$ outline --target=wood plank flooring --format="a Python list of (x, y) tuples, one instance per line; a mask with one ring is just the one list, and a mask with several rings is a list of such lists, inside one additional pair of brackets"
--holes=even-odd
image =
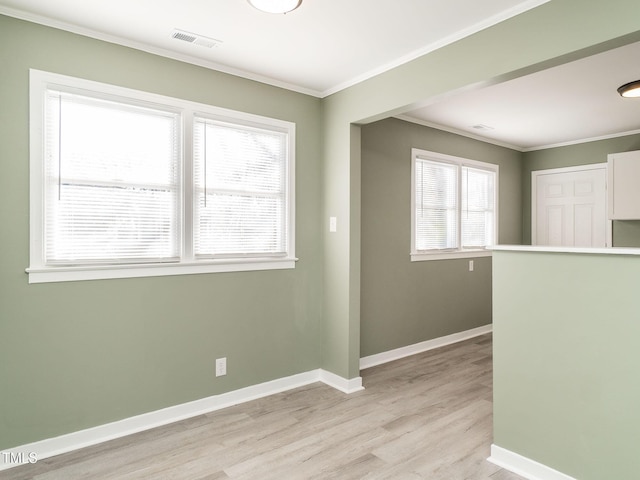
[(12, 480), (137, 479), (217, 480), (222, 479), (252, 480), (299, 479), (310, 480), (341, 479), (517, 480), (521, 478), (486, 461), (492, 439), (492, 376), (491, 335), (483, 336), (361, 371), (365, 391), (347, 395), (318, 383), (73, 452), (1, 472), (0, 479)]

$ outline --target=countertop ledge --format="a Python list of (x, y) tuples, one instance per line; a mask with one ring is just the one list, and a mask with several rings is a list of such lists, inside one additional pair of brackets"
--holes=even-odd
[(603, 255), (640, 255), (640, 248), (625, 248), (621, 247), (603, 248), (569, 247), (530, 246), (528, 245), (497, 245), (487, 248), (494, 251), (514, 251), (529, 252), (552, 253), (594, 254)]

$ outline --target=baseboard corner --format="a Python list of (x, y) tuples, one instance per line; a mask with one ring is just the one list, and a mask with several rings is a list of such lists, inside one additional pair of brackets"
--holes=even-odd
[(491, 444), (491, 456), (486, 460), (502, 468), (520, 476), (528, 480), (576, 480), (576, 479), (545, 465), (499, 446)]
[(326, 370), (320, 369), (320, 380), (324, 383), (344, 393), (349, 394), (364, 390), (362, 383), (362, 377), (357, 377), (350, 379), (345, 379), (345, 378)]

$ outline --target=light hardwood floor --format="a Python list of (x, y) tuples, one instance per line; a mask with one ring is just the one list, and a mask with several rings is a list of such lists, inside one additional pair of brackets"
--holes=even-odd
[(476, 338), (361, 371), (365, 391), (347, 395), (319, 383), (194, 418), (2, 472), (0, 479), (65, 479), (178, 479), (182, 480), (255, 479), (341, 479), (518, 480), (522, 478), (486, 462), (492, 439), (492, 376), (491, 335)]

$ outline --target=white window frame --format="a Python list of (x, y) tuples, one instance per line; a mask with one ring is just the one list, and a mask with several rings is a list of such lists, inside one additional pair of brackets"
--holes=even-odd
[[(488, 247), (482, 248), (461, 248), (461, 237), (462, 233), (461, 222), (461, 206), (462, 186), (461, 181), (462, 177), (461, 172), (462, 167), (467, 167), (495, 172), (495, 183), (494, 238), (497, 243), (499, 228), (498, 229), (499, 169), (498, 165), (425, 150), (412, 148), (411, 156), (411, 248), (410, 255), (411, 261), (422, 261), (463, 258), (473, 258), (491, 256), (492, 252)], [(416, 163), (418, 159), (439, 163), (444, 163), (454, 165), (458, 167), (457, 202), (457, 248), (427, 251), (420, 251), (416, 249)]]
[[(30, 74), (30, 265), (26, 270), (29, 276), (29, 283), (36, 283), (191, 274), (282, 269), (295, 269), (295, 153), (295, 123), (227, 109), (185, 100), (87, 80), (31, 69)], [(182, 126), (180, 138), (182, 179), (180, 202), (181, 214), (181, 249), (179, 261), (171, 263), (153, 263), (59, 266), (45, 265), (44, 256), (44, 151), (45, 91), (50, 88), (106, 99), (111, 99), (180, 112)], [(282, 256), (216, 258), (196, 259), (193, 252), (193, 135), (194, 116), (205, 116), (241, 125), (254, 126), (287, 134), (288, 163), (286, 184), (287, 252)]]

